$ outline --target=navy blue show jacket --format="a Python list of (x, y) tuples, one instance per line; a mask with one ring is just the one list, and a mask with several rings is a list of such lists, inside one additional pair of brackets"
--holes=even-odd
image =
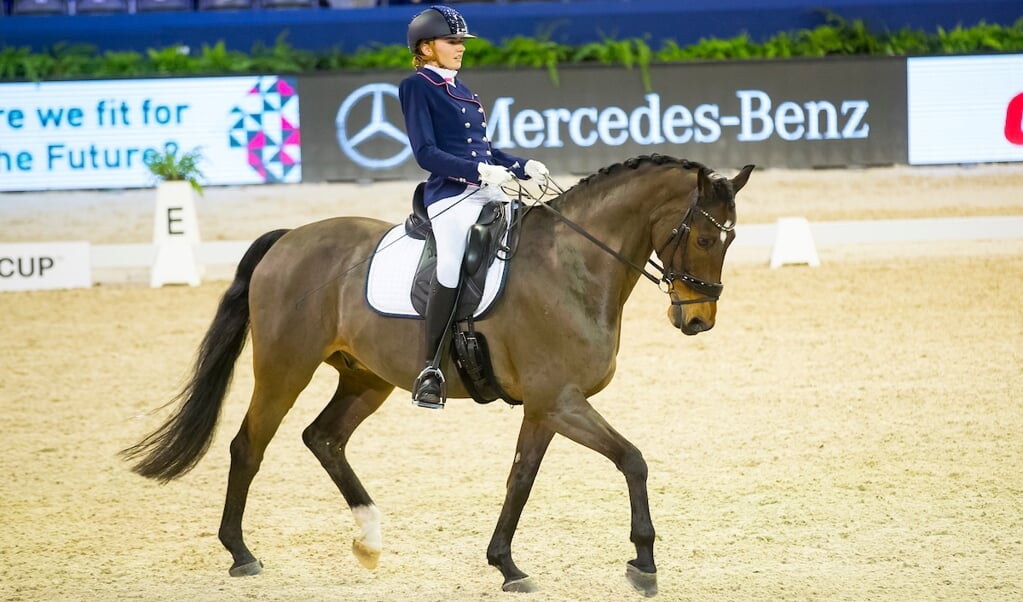
[(479, 184), (477, 164), (481, 162), (503, 166), (509, 169), (520, 179), (528, 179), (524, 171), (525, 159), (504, 152), (491, 146), (486, 129), (486, 115), (478, 96), (472, 92), (456, 77), (453, 82), (446, 82), (440, 74), (430, 69), (421, 68), (400, 83), (399, 97), (412, 150), (418, 164), (430, 174), (426, 184), (424, 201), (427, 206), (436, 201), (463, 193), (469, 184)]

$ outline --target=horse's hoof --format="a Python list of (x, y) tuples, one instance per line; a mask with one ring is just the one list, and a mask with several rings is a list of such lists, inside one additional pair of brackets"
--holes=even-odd
[(371, 570), (376, 569), (381, 552), (379, 549), (370, 548), (358, 539), (353, 539), (352, 552), (360, 564), (364, 567)]
[(656, 572), (652, 573), (644, 572), (631, 564), (627, 564), (626, 577), (633, 588), (641, 593), (646, 597), (654, 597), (658, 592)]
[(502, 587), (502, 591), (514, 593), (534, 593), (540, 590), (532, 578), (527, 576), (522, 578), (505, 582)]
[(235, 577), (252, 576), (260, 574), (263, 568), (263, 563), (257, 559), (253, 561), (239, 566), (232, 566), (229, 571), (230, 576)]

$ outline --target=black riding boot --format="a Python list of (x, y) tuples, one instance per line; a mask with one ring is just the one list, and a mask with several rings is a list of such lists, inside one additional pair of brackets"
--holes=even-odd
[(441, 368), (444, 360), (444, 353), (438, 353), (451, 319), (457, 295), (457, 288), (448, 288), (434, 281), (427, 305), (425, 320), (426, 332), (423, 351), (425, 368), (420, 374), (413, 388), (413, 400), (418, 406), (435, 409), (443, 408), (445, 400)]

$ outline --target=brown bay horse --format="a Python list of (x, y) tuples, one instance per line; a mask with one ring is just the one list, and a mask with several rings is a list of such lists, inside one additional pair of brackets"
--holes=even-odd
[[(689, 336), (713, 328), (724, 257), (735, 233), (735, 194), (747, 183), (752, 164), (730, 179), (694, 162), (656, 155), (639, 157), (599, 170), (545, 205), (532, 208), (523, 218), (517, 253), (509, 265), (505, 289), (487, 317), (474, 325), (488, 340), (494, 372), (502, 389), (523, 403), (523, 416), (504, 501), (487, 553), (488, 563), (501, 570), (504, 591), (534, 591), (537, 585), (512, 561), (511, 542), (542, 460), (555, 433), (608, 457), (625, 476), (631, 507), (631, 532), (637, 555), (625, 565), (628, 582), (648, 597), (657, 593), (654, 538), (647, 493), (647, 465), (640, 451), (611, 427), (587, 400), (611, 382), (616, 366), (623, 307), (641, 275), (659, 282), (669, 295), (668, 321)], [(381, 549), (379, 512), (346, 458), (346, 445), (354, 431), (398, 388), (409, 389), (422, 366), (418, 348), (407, 343), (423, 339), (423, 321), (381, 316), (368, 306), (365, 296), (368, 258), (390, 224), (370, 218), (342, 217), (264, 234), (246, 252), (201, 344), (191, 379), (180, 394), (178, 410), (150, 435), (123, 452), (140, 475), (167, 482), (194, 468), (210, 445), (236, 361), (251, 333), (255, 384), (249, 408), (230, 447), (231, 463), (219, 538), (233, 558), (230, 575), (256, 575), (263, 567), (243, 541), (242, 518), (251, 482), (278, 427), (321, 363), (332, 365), (340, 375), (336, 392), (316, 419), (303, 432), (303, 440), (334, 481), (352, 511), (361, 532), (352, 549), (363, 566), (375, 568)], [(449, 397), (469, 397), (453, 370), (447, 384)], [(644, 267), (653, 253), (665, 267), (656, 279)]]

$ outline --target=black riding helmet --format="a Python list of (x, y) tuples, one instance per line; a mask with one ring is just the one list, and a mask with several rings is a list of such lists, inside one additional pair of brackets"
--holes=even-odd
[(466, 39), (476, 37), (468, 32), (466, 22), (460, 13), (447, 6), (436, 5), (417, 14), (408, 26), (407, 41), (410, 50), (414, 55), (418, 46), (421, 42), (438, 38), (451, 37)]

